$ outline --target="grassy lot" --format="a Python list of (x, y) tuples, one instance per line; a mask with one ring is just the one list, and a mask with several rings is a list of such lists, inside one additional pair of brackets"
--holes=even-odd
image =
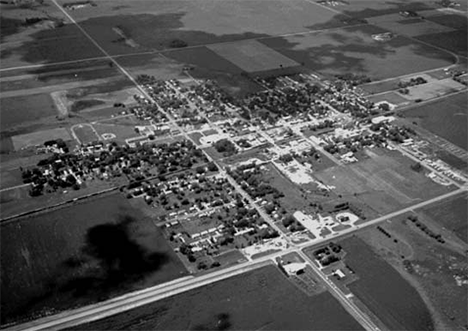
[(433, 204), (423, 209), (422, 213), (436, 222), (441, 224), (451, 231), (468, 245), (468, 225), (467, 221), (468, 217), (468, 206), (467, 201), (468, 197), (466, 194), (462, 194), (450, 199), (442, 201), (436, 204)]
[(105, 319), (76, 327), (75, 330), (102, 330), (107, 329), (122, 330), (242, 330), (362, 330), (361, 326), (352, 318), (328, 292), (309, 297), (295, 286), (274, 266), (269, 266), (178, 295)]
[[(435, 325), (435, 330), (462, 330), (468, 321), (466, 308), (468, 300), (464, 286), (458, 286), (455, 277), (466, 275), (467, 263), (465, 253), (466, 248), (454, 242), (450, 235), (443, 233), (446, 243), (441, 245), (428, 236), (406, 219), (408, 215), (403, 215), (389, 223), (381, 224), (385, 231), (391, 235), (390, 239), (375, 228), (370, 229), (358, 235), (371, 246), (375, 253), (388, 262), (417, 290), (431, 312)], [(433, 226), (420, 216), (419, 219), (424, 220), (425, 225)]]
[(324, 184), (335, 186), (334, 192), (339, 195), (356, 198), (380, 213), (385, 214), (395, 210), (436, 196), (450, 191), (451, 187), (445, 187), (435, 183), (423, 174), (411, 170), (412, 161), (396, 151), (391, 151), (383, 149), (366, 150), (367, 157), (356, 163), (350, 164), (345, 167), (333, 167), (316, 173), (316, 177), (320, 179)]
[(380, 258), (361, 240), (356, 237), (351, 237), (339, 242), (347, 253), (345, 261), (359, 276), (359, 280), (347, 286), (390, 330), (433, 330), (434, 326), (431, 316), (425, 304), (416, 290), (394, 269), (386, 262)]
[(387, 31), (374, 26), (361, 26), (325, 32), (314, 33), (307, 35), (268, 38), (260, 40), (261, 42), (310, 69), (328, 74), (336, 74), (346, 72), (359, 72), (367, 75), (375, 80), (398, 76), (445, 66), (453, 63), (454, 59), (450, 54), (410, 40), (403, 36), (399, 36), (388, 42), (377, 42), (370, 37), (373, 34)]
[(35, 95), (21, 96), (16, 97), (2, 98), (0, 100), (0, 128), (3, 132), (12, 129), (17, 126), (26, 124), (30, 122), (43, 119), (49, 117), (57, 116), (57, 111), (54, 103), (49, 94), (37, 94)]
[(439, 100), (404, 112), (403, 116), (411, 120), (419, 122), (420, 126), (464, 149), (468, 149), (468, 127), (467, 118), (468, 112), (467, 101), (468, 93), (461, 93), (456, 95)]
[(60, 310), (91, 303), (132, 290), (164, 282), (179, 277), (185, 273), (183, 266), (164, 240), (158, 229), (150, 220), (142, 218), (138, 211), (130, 207), (124, 198), (117, 193), (73, 205), (69, 207), (33, 216), (2, 225), (1, 230), (1, 256), (2, 324), (49, 311)]

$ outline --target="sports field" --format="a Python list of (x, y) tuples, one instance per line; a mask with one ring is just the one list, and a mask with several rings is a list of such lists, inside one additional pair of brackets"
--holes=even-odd
[(362, 330), (361, 326), (343, 309), (339, 303), (330, 293), (326, 292), (309, 297), (295, 286), (274, 266), (268, 266), (238, 276), (178, 295), (98, 321), (75, 327), (75, 330), (254, 330)]
[(158, 229), (150, 220), (142, 218), (141, 214), (130, 206), (119, 193), (82, 202), (66, 208), (37, 215), (6, 224), (1, 225), (1, 302), (2, 309), (1, 320), (2, 324), (21, 318), (54, 310), (60, 310), (91, 303), (132, 289), (141, 288), (171, 280), (185, 274), (184, 267), (165, 241)]
[(404, 112), (403, 116), (409, 119), (418, 121), (420, 126), (466, 150), (468, 147), (468, 124), (467, 120), (468, 112), (468, 93), (461, 93), (456, 95), (445, 98)]
[(86, 144), (100, 140), (100, 136), (99, 135), (94, 128), (92, 124), (84, 123), (83, 124), (79, 124), (71, 128), (72, 133), (78, 138), (78, 142), (82, 144)]
[(272, 70), (297, 66), (300, 64), (290, 59), (255, 40), (249, 40), (237, 42), (218, 44), (209, 46), (207, 47), (219, 55), (225, 58), (248, 73), (254, 72)]

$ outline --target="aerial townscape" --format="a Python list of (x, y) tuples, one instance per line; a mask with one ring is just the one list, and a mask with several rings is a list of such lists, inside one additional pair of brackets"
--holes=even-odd
[(468, 0), (0, 0), (0, 330), (32, 330), (349, 330), (468, 331)]

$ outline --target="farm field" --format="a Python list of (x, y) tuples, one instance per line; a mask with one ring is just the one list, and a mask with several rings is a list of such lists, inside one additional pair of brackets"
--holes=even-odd
[(348, 72), (359, 72), (368, 76), (374, 80), (378, 80), (450, 65), (454, 62), (453, 56), (445, 52), (415, 42), (403, 36), (399, 36), (387, 42), (378, 42), (371, 39), (372, 34), (381, 33), (387, 31), (377, 27), (368, 25), (359, 27), (352, 27), (326, 32), (319, 32), (306, 35), (282, 37), (263, 38), (259, 41), (312, 70), (327, 74), (342, 74)]
[(403, 112), (402, 115), (412, 121), (418, 121), (420, 126), (441, 137), (466, 150), (468, 147), (468, 125), (467, 120), (468, 112), (467, 101), (468, 93), (461, 93), (456, 95), (452, 96), (424, 105)]
[(378, 0), (370, 2), (365, 0), (360, 0), (356, 1), (346, 1), (345, 4), (336, 8), (344, 13), (357, 18), (366, 18), (396, 13), (403, 10), (410, 10), (415, 11), (430, 10), (434, 8), (434, 4), (430, 2), (424, 2), (417, 0), (413, 0), (402, 2), (390, 2), (386, 0)]
[[(166, 49), (171, 47), (172, 40), (183, 40), (188, 46), (209, 44), (265, 36), (307, 31), (312, 26), (325, 24), (333, 18), (335, 14), (322, 7), (300, 0), (280, 0), (270, 1), (267, 7), (262, 2), (237, 0), (227, 1), (206, 0), (184, 1), (171, 1), (165, 0), (156, 2), (140, 1), (100, 1), (97, 7), (90, 6), (70, 13), (87, 31), (94, 38), (111, 54), (117, 54), (156, 49)], [(114, 31), (115, 26), (119, 28), (123, 33), (126, 39), (131, 39), (134, 43), (134, 48), (123, 42), (118, 40), (120, 36)]]
[(364, 153), (368, 156), (357, 163), (347, 165), (343, 167), (334, 167), (315, 173), (316, 177), (327, 185), (335, 186), (334, 193), (339, 195), (353, 197), (368, 205), (380, 214), (385, 214), (398, 209), (436, 196), (451, 191), (452, 187), (445, 187), (435, 183), (423, 174), (410, 170), (413, 161), (398, 152), (384, 149), (371, 149)]
[(451, 199), (442, 201), (436, 204), (433, 204), (423, 209), (421, 212), (428, 217), (445, 227), (462, 240), (468, 244), (468, 204), (468, 195), (460, 195)]
[(191, 330), (259, 330), (362, 330), (361, 326), (352, 318), (328, 292), (323, 293), (309, 297), (295, 286), (274, 266), (267, 266), (262, 268), (237, 276), (194, 290), (187, 292), (98, 321), (75, 327), (75, 330)]
[(458, 282), (466, 278), (466, 271), (468, 267), (465, 254), (466, 244), (459, 244), (459, 240), (450, 233), (441, 229), (436, 223), (432, 223), (419, 211), (419, 219), (434, 231), (441, 233), (446, 242), (442, 245), (428, 236), (407, 219), (409, 214), (403, 215), (389, 222), (380, 225), (391, 237), (386, 236), (375, 228), (369, 229), (360, 233), (359, 237), (365, 241), (379, 257), (389, 263), (418, 291), (431, 313), (436, 330), (463, 330), (468, 322), (466, 289), (466, 285), (462, 285)]
[(278, 53), (264, 45), (254, 40), (246, 40), (248, 41), (243, 41), (206, 46), (216, 53), (234, 64), (246, 72), (254, 72), (272, 70), (280, 68), (284, 68), (298, 66), (298, 63)]
[(6, 98), (0, 98), (0, 128), (3, 132), (14, 129), (15, 127), (27, 125), (34, 121), (38, 121), (58, 115), (58, 113), (52, 98), (47, 94), (34, 94), (36, 95), (21, 96)]
[(163, 238), (158, 228), (153, 225), (150, 220), (145, 219), (118, 194), (112, 194), (107, 196), (85, 201), (69, 207), (39, 214), (1, 225), (1, 256), (2, 324), (48, 312), (55, 311), (88, 304), (135, 289), (142, 288), (174, 279), (185, 274), (185, 269)]
[(347, 253), (345, 261), (359, 276), (358, 280), (348, 285), (348, 288), (391, 330), (433, 330), (434, 326), (430, 313), (421, 297), (415, 289), (389, 264), (377, 256), (366, 243), (356, 237), (350, 237), (339, 242)]

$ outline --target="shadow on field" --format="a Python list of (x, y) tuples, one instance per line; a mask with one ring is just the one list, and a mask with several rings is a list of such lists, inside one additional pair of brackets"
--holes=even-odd
[(70, 258), (59, 264), (54, 276), (45, 281), (41, 287), (41, 294), (31, 298), (28, 302), (18, 307), (5, 315), (1, 314), (1, 322), (4, 323), (16, 316), (27, 316), (36, 311), (42, 311), (49, 306), (61, 309), (60, 302), (69, 302), (68, 308), (94, 303), (134, 288), (138, 283), (157, 272), (165, 265), (170, 262), (170, 256), (164, 253), (150, 251), (140, 243), (145, 234), (137, 231), (137, 220), (129, 216), (124, 216), (116, 223), (108, 223), (95, 226), (87, 230), (81, 251), (76, 257)]
[(92, 265), (82, 276), (71, 279), (61, 287), (59, 291), (71, 292), (78, 297), (92, 292), (104, 295), (111, 289), (126, 287), (150, 274), (158, 270), (169, 261), (168, 255), (157, 252), (150, 252), (144, 247), (140, 245), (132, 235), (132, 223), (136, 221), (131, 216), (126, 216), (117, 224), (109, 223), (96, 226), (88, 230), (81, 257), (67, 260), (64, 264), (65, 268), (79, 269), (85, 265)]

